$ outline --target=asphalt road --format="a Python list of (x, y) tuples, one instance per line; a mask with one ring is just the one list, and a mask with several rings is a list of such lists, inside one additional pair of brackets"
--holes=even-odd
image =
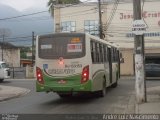
[[(5, 82), (0, 85), (23, 87), (31, 90), (31, 92), (24, 96), (6, 101), (2, 102), (0, 102), (0, 114), (4, 113), (23, 114), (81, 114), (81, 113), (85, 114), (90, 113), (88, 114), (95, 113), (101, 114), (106, 113), (118, 113), (118, 114), (122, 113), (126, 113), (126, 112), (128, 108), (127, 107), (131, 99), (134, 89), (134, 85), (135, 83), (134, 78), (124, 78), (120, 80), (118, 85), (117, 88), (111, 88), (107, 89), (107, 93), (105, 97), (103, 98), (98, 98), (91, 95), (73, 97), (69, 99), (63, 99), (59, 97), (56, 93), (47, 93), (49, 94), (43, 93), (39, 93), (35, 92), (35, 81), (33, 80), (27, 80), (29, 81), (23, 80), (17, 80), (3, 81)], [(155, 80), (157, 81), (151, 81), (147, 82), (147, 87), (160, 85), (160, 81)], [(129, 109), (133, 112), (134, 108)]]

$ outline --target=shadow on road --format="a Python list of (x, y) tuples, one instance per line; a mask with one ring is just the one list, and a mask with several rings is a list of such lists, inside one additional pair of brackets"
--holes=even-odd
[(90, 103), (101, 100), (103, 101), (103, 98), (104, 100), (107, 96), (108, 97), (107, 94), (111, 92), (113, 89), (114, 88), (107, 88), (106, 95), (106, 96), (104, 97), (100, 97), (96, 94), (98, 93), (91, 93), (83, 94), (79, 94), (65, 98), (62, 98), (57, 95), (56, 94), (56, 99), (43, 103), (43, 105), (50, 106), (56, 105), (69, 104), (73, 105), (74, 104), (85, 104)]
[(0, 85), (4, 84), (2, 85), (7, 84), (11, 83), (11, 81), (5, 80), (1, 82), (0, 81)]

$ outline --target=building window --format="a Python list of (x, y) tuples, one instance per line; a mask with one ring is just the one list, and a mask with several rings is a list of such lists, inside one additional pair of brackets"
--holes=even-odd
[(74, 21), (64, 21), (66, 22), (61, 22), (61, 31), (64, 32), (75, 32), (76, 30), (76, 22)]
[(98, 27), (98, 21), (92, 20), (85, 20), (84, 23), (84, 32), (86, 32), (92, 35), (94, 35), (98, 36), (99, 33), (98, 30), (99, 32)]

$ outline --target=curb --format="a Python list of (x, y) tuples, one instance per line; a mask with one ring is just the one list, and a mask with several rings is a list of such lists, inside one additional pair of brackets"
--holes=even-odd
[(24, 90), (16, 94), (9, 94), (3, 97), (4, 96), (0, 97), (0, 102), (6, 101), (11, 99), (16, 98), (23, 96), (24, 96), (30, 92), (30, 90), (28, 89), (22, 89)]

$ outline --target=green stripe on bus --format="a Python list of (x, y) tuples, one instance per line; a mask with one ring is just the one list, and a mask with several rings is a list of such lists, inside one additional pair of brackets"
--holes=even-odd
[[(59, 78), (52, 76), (54, 77), (49, 76), (43, 72), (44, 85), (40, 84), (37, 80), (36, 86), (37, 92), (48, 91), (56, 91), (54, 92), (59, 91), (91, 91), (92, 89), (92, 84), (91, 80), (89, 80), (85, 83), (81, 84), (81, 74), (74, 75), (70, 76), (62, 77), (57, 77)], [(60, 83), (61, 80), (65, 81), (65, 83)]]

